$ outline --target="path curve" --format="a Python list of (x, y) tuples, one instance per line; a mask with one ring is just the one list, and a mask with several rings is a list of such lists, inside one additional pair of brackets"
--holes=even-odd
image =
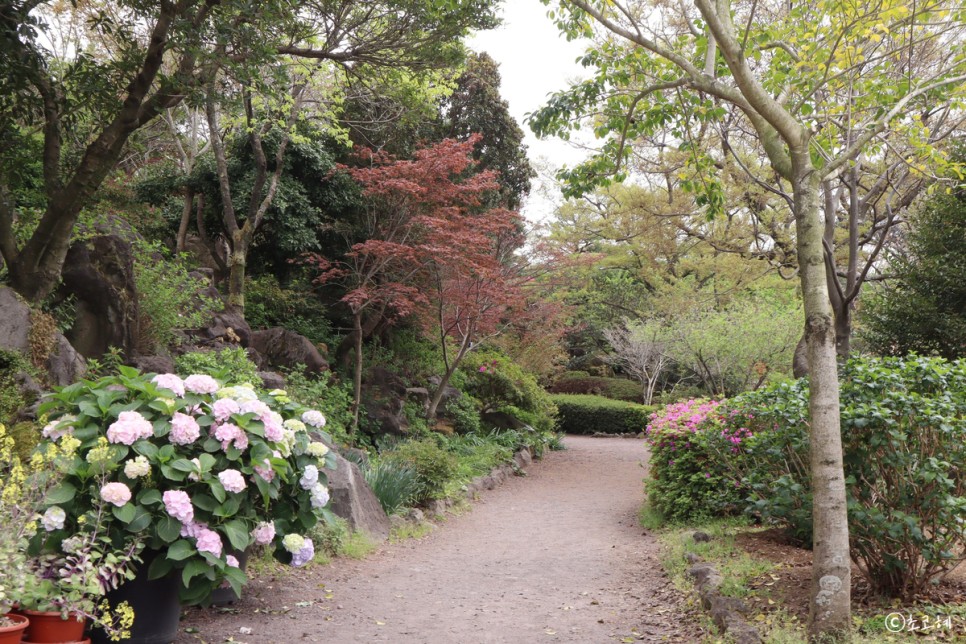
[(682, 607), (680, 594), (671, 586), (658, 561), (659, 545), (638, 523), (646, 452), (642, 441), (617, 438), (568, 437), (566, 451), (550, 453), (531, 467), (526, 477), (513, 477), (496, 490), (485, 492), (467, 513), (449, 518), (427, 537), (386, 546), (363, 561), (341, 559), (294, 576), (256, 579), (246, 587), (244, 599), (230, 612), (192, 610), (183, 626), (196, 632), (182, 635), (178, 642), (219, 642), (230, 638), (251, 644), (285, 642), (376, 642), (441, 644), (558, 642), (695, 641), (701, 637)]

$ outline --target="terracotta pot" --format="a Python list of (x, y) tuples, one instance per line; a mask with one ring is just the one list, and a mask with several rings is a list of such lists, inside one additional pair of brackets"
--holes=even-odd
[(60, 612), (51, 612), (25, 610), (21, 611), (29, 618), (29, 625), (24, 635), (24, 640), (33, 644), (56, 644), (80, 642), (84, 639), (85, 619), (70, 616), (65, 620)]
[(20, 644), (24, 631), (29, 624), (29, 618), (23, 615), (9, 613), (4, 616), (11, 620), (14, 624), (10, 626), (0, 626), (0, 644)]

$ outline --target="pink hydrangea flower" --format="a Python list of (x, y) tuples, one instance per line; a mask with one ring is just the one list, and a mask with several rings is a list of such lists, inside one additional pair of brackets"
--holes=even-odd
[(218, 473), (218, 479), (227, 491), (235, 493), (240, 493), (246, 488), (246, 484), (242, 474), (240, 471), (233, 469), (228, 469)]
[(100, 492), (100, 497), (105, 501), (119, 507), (123, 506), (130, 501), (132, 494), (130, 489), (126, 484), (118, 482), (110, 482), (101, 487)]
[(166, 491), (163, 495), (163, 500), (167, 513), (174, 518), (178, 520), (183, 524), (188, 524), (192, 523), (194, 517), (192, 504), (189, 495), (183, 491)]
[(257, 475), (269, 483), (273, 481), (276, 474), (270, 463), (266, 462), (262, 465), (255, 465), (253, 469)]
[(118, 420), (111, 424), (107, 431), (107, 438), (112, 443), (120, 443), (126, 445), (131, 445), (138, 440), (149, 437), (153, 435), (153, 428), (150, 422), (138, 412), (134, 411), (124, 411), (119, 414)]
[(197, 440), (200, 436), (200, 427), (195, 419), (191, 416), (180, 412), (176, 412), (171, 421), (171, 430), (169, 434), (169, 441), (178, 445), (187, 445)]
[(240, 413), (240, 407), (237, 401), (230, 398), (224, 398), (216, 401), (212, 407), (212, 412), (215, 419), (220, 422), (223, 422), (229, 419), (232, 414)]
[[(74, 427), (69, 424), (77, 419), (71, 415), (66, 415), (49, 423), (42, 429), (42, 437), (55, 441), (64, 435), (73, 433)], [(63, 428), (57, 426), (67, 423)]]
[(270, 441), (275, 442), (279, 442), (283, 440), (284, 436), (284, 430), (283, 425), (277, 422), (272, 418), (270, 418), (263, 422), (265, 438)]
[(274, 540), (276, 533), (274, 523), (270, 522), (261, 522), (252, 531), (251, 535), (254, 541), (258, 545), (265, 545), (269, 544)]
[(151, 382), (155, 384), (160, 388), (168, 389), (174, 393), (179, 397), (183, 397), (185, 394), (185, 383), (180, 377), (174, 374), (167, 373), (165, 374), (159, 374), (153, 377)]
[(229, 446), (233, 446), (240, 450), (246, 449), (249, 445), (249, 441), (245, 432), (239, 426), (229, 423), (225, 423), (215, 427), (213, 435), (217, 440), (221, 441), (221, 445), (222, 449), (227, 451)]
[(238, 568), (239, 566), (239, 561), (235, 556), (231, 555), (226, 555), (226, 563), (228, 566)]
[(200, 394), (213, 394), (221, 387), (216, 380), (210, 376), (203, 374), (194, 374), (187, 377), (184, 381), (184, 385), (187, 390), (193, 393)]
[(207, 528), (201, 528), (196, 540), (196, 547), (199, 552), (208, 552), (217, 557), (221, 556), (223, 549), (223, 544), (220, 535), (216, 532)]
[(240, 408), (240, 413), (252, 413), (263, 421), (270, 416), (271, 410), (267, 404), (257, 399), (255, 400), (247, 400), (241, 403)]
[(207, 524), (202, 522), (195, 523), (194, 521), (183, 525), (179, 534), (183, 537), (197, 538), (201, 534), (203, 530), (207, 530), (208, 528)]

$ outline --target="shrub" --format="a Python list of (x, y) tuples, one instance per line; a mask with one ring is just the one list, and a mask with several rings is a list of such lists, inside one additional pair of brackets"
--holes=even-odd
[(387, 515), (391, 515), (406, 507), (417, 494), (420, 483), (416, 470), (409, 464), (390, 459), (381, 461), (375, 464), (367, 466), (364, 470), (365, 478)]
[(202, 374), (209, 375), (228, 384), (240, 384), (247, 383), (259, 385), (261, 381), (257, 374), (257, 366), (251, 361), (243, 348), (225, 348), (218, 351), (209, 351), (189, 352), (177, 357), (175, 361), (177, 373), (182, 376), (193, 374)]
[(15, 351), (0, 350), (0, 423), (11, 423), (14, 416), (18, 411), (33, 404), (35, 396), (24, 392), (17, 381), (16, 376), (21, 372), (37, 376), (37, 371), (26, 356)]
[(480, 401), (483, 413), (501, 411), (518, 418), (540, 432), (549, 433), (554, 427), (557, 410), (550, 396), (538, 383), (535, 377), (500, 353), (484, 350), (470, 353), (463, 360), (459, 369), (465, 380), (464, 391)]
[(445, 416), (452, 420), (456, 432), (462, 434), (466, 434), (478, 432), (481, 428), (479, 407), (479, 403), (471, 396), (465, 394), (449, 399), (445, 404), (443, 408)]
[(162, 244), (139, 241), (134, 244), (134, 274), (138, 295), (142, 351), (152, 351), (175, 344), (177, 340), (176, 330), (200, 327), (214, 309), (221, 307), (214, 301), (198, 295), (207, 286), (204, 281), (189, 276), (188, 271), (180, 261), (166, 259)]
[(675, 521), (735, 513), (742, 507), (743, 494), (740, 485), (717, 458), (718, 454), (710, 448), (710, 444), (719, 433), (715, 411), (719, 404), (715, 401), (691, 400), (670, 405), (652, 415), (647, 430), (647, 440), (650, 445), (650, 478), (647, 482), (648, 504), (667, 520)]
[[(966, 540), (962, 527), (966, 519), (966, 476), (961, 468), (966, 460), (966, 362), (911, 356), (904, 358), (874, 359), (851, 359), (841, 372), (842, 434), (852, 554), (876, 591), (906, 598), (919, 594), (928, 583), (937, 581), (963, 559)], [(750, 434), (738, 447), (742, 458), (722, 459), (744, 469), (757, 497), (752, 507), (767, 517), (783, 520), (802, 536), (811, 533), (811, 493), (808, 475), (807, 385), (802, 381), (740, 396), (731, 406), (736, 416), (726, 416), (745, 426)]]
[(326, 430), (338, 443), (348, 443), (348, 429), (352, 422), (351, 405), (352, 398), (351, 383), (333, 383), (331, 372), (307, 376), (300, 364), (291, 370), (286, 373), (286, 391), (291, 398), (300, 404), (317, 409), (323, 413), (327, 420)]
[(336, 336), (326, 315), (328, 309), (312, 294), (310, 285), (302, 282), (294, 282), (291, 288), (282, 287), (272, 274), (249, 279), (246, 284), (246, 302), (245, 313), (246, 321), (254, 328), (283, 327), (304, 336), (313, 342), (331, 346), (336, 342)]
[[(551, 388), (552, 393), (579, 394), (592, 394), (629, 402), (640, 402), (642, 398), (642, 389), (639, 383), (628, 379), (587, 376), (580, 377), (569, 376), (556, 381)], [(570, 372), (574, 373), (584, 373), (582, 372)]]
[(618, 434), (642, 432), (648, 423), (649, 415), (654, 408), (592, 395), (555, 394), (551, 397), (558, 410), (557, 431), (569, 434), (582, 434), (603, 433)]
[(446, 484), (456, 475), (458, 465), (456, 457), (439, 446), (435, 440), (429, 438), (402, 442), (383, 454), (383, 461), (400, 465), (408, 465), (415, 471), (418, 483), (413, 502), (421, 504), (444, 496)]

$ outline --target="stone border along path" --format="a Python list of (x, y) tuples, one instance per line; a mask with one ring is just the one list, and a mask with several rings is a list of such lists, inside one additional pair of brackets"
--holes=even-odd
[(428, 536), (384, 546), (364, 560), (339, 559), (329, 564), (274, 577), (264, 576), (247, 585), (243, 599), (228, 611), (191, 609), (177, 642), (244, 642), (250, 644), (286, 642), (376, 642), (441, 644), (563, 642), (691, 642), (700, 640), (701, 632), (660, 566), (658, 541), (638, 524), (646, 453), (643, 441), (614, 438), (567, 437), (567, 451), (548, 453), (528, 470), (527, 477), (512, 477), (495, 490), (481, 492), (479, 499), (464, 515), (450, 516)]

